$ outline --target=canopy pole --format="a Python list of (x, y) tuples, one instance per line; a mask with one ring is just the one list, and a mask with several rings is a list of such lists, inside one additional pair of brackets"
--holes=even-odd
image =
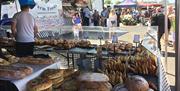
[(167, 64), (167, 59), (168, 55), (167, 53), (168, 49), (167, 51), (168, 38), (168, 34), (169, 36), (168, 31), (168, 20), (167, 9), (168, 11), (167, 6), (167, 2), (168, 1), (164, 0), (165, 4), (165, 63), (166, 73), (167, 71), (167, 67), (168, 69)]
[(176, 11), (176, 26), (175, 37), (176, 35), (175, 40), (176, 46), (175, 51), (176, 59), (175, 57), (176, 61), (175, 59), (176, 65), (175, 69), (176, 67), (176, 75), (175, 73), (176, 79), (175, 77), (176, 81), (175, 79), (176, 83), (175, 86), (176, 90), (174, 91), (180, 91), (180, 46), (179, 48), (180, 44), (180, 40), (179, 42), (180, 38), (180, 35), (179, 37), (180, 33), (180, 16), (179, 18), (180, 12), (180, 0), (176, 0), (175, 5), (176, 3), (176, 9), (175, 7)]

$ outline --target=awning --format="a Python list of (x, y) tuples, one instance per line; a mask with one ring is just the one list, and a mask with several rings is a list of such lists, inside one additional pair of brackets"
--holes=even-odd
[(118, 5), (114, 5), (114, 8), (127, 7), (136, 7), (138, 5), (132, 0), (125, 0), (120, 4)]
[(154, 7), (162, 6), (162, 4), (154, 3), (138, 3), (138, 7), (145, 7), (156, 6)]

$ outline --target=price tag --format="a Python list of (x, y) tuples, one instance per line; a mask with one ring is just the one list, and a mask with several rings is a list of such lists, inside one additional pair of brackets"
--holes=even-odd
[(118, 43), (118, 37), (115, 33), (112, 37), (112, 43)]
[(140, 35), (134, 35), (134, 38), (133, 42), (135, 43), (139, 43), (140, 41)]

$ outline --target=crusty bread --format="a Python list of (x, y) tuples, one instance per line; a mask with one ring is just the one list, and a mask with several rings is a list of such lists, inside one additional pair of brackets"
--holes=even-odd
[(34, 70), (30, 67), (26, 66), (27, 67), (22, 67), (8, 66), (0, 66), (0, 77), (4, 78), (15, 79), (20, 79), (26, 77), (26, 76), (31, 74), (33, 71)]
[(38, 77), (32, 80), (27, 83), (27, 87), (28, 91), (40, 91), (45, 90), (52, 87), (52, 81), (51, 80), (47, 78)]
[(19, 62), (22, 63), (29, 64), (42, 65), (51, 64), (55, 62), (50, 58), (35, 58), (30, 56), (28, 57), (24, 57), (20, 58)]
[(63, 78), (63, 73), (64, 71), (60, 69), (46, 69), (41, 75), (42, 77), (46, 77), (50, 79)]

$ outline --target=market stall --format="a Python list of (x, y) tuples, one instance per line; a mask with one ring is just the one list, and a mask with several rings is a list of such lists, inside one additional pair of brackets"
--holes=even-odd
[[(127, 89), (130, 91), (140, 91), (138, 90), (130, 90), (133, 89), (137, 89), (137, 87), (143, 87), (140, 89), (147, 89), (151, 88), (155, 91), (169, 91), (169, 85), (168, 87), (166, 76), (163, 67), (161, 63), (161, 56), (158, 51), (156, 38), (156, 28), (148, 28), (149, 30), (144, 36), (138, 37), (134, 37), (134, 43), (123, 40), (119, 39), (120, 36), (130, 33), (129, 31), (124, 28), (114, 28), (115, 30), (111, 32), (108, 31), (108, 28), (98, 27), (83, 27), (83, 31), (80, 40), (73, 39), (73, 31), (69, 28), (71, 30), (67, 30), (67, 27), (64, 27), (66, 32), (60, 35), (55, 34), (60, 30), (54, 31), (47, 31), (47, 36), (43, 37), (39, 37), (36, 41), (36, 45), (35, 54), (41, 54), (45, 55), (49, 54), (53, 55), (54, 62), (49, 61), (50, 59), (46, 60), (46, 56), (40, 56), (36, 58), (29, 57), (27, 58), (22, 58), (14, 63), (10, 64), (7, 68), (0, 68), (0, 70), (6, 72), (8, 68), (13, 71), (11, 67), (13, 65), (23, 66), (21, 64), (28, 66), (28, 68), (22, 68), (27, 70), (31, 66), (31, 70), (28, 76), (24, 76), (18, 79), (10, 78), (5, 78), (8, 76), (1, 76), (0, 79), (11, 82), (21, 91), (25, 91), (25, 89), (38, 91), (49, 89), (61, 89), (69, 91), (84, 91), (84, 89), (88, 90), (109, 91), (113, 88), (113, 91), (118, 91), (122, 89)], [(111, 36), (109, 39), (109, 34), (116, 35), (117, 39)], [(138, 79), (140, 80), (139, 85), (136, 86), (135, 84)], [(133, 39), (133, 37), (129, 37), (127, 38)], [(31, 59), (31, 61), (27, 61), (27, 59)], [(75, 84), (79, 82), (79, 86)], [(99, 34), (99, 36), (94, 34), (94, 33)], [(58, 59), (56, 62), (54, 58)], [(11, 62), (10, 59), (6, 61)], [(61, 74), (63, 70), (64, 74)], [(89, 79), (90, 76), (93, 79)], [(43, 84), (41, 85), (40, 87), (39, 83)], [(62, 26), (61, 33), (63, 30)], [(43, 89), (42, 85), (45, 86)], [(85, 35), (87, 37), (82, 37)], [(39, 57), (42, 58), (39, 60)], [(98, 37), (99, 38), (93, 38)]]

